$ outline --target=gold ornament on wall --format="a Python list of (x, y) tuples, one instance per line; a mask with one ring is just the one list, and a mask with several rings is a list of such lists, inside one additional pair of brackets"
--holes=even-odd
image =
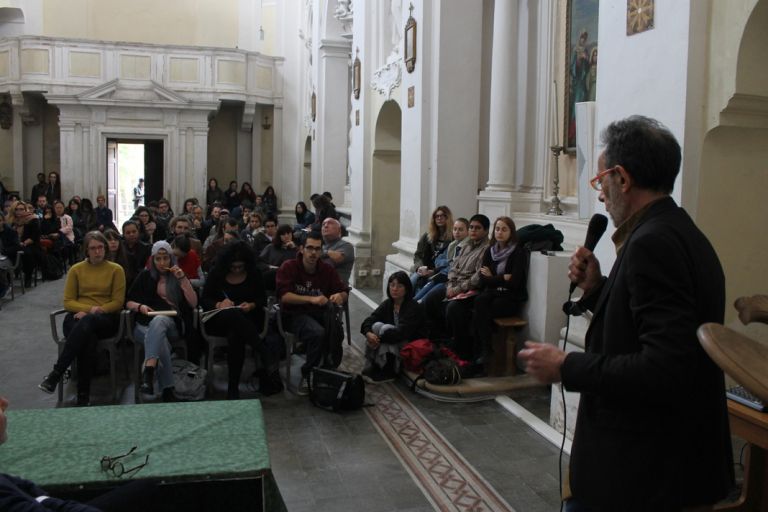
[(415, 69), (416, 57), (416, 38), (417, 22), (412, 16), (414, 8), (413, 4), (410, 4), (409, 10), (410, 14), (404, 29), (404, 60), (408, 73), (412, 73)]
[(361, 87), (361, 62), (359, 58), (359, 48), (356, 48), (356, 56), (353, 65), (353, 93), (355, 99), (359, 99), (360, 95)]
[(627, 0), (627, 35), (634, 35), (654, 28), (654, 0)]
[(316, 94), (314, 91), (311, 96), (311, 118), (313, 122), (316, 120), (317, 107), (316, 104)]

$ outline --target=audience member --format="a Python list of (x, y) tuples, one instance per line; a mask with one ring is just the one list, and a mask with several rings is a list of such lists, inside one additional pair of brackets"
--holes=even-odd
[(177, 264), (184, 272), (189, 279), (195, 289), (199, 289), (204, 285), (205, 277), (202, 270), (199, 254), (192, 248), (190, 236), (186, 234), (180, 234), (175, 237), (172, 244), (174, 254), (177, 259)]
[(338, 215), (330, 200), (325, 195), (316, 195), (312, 200), (313, 207), (315, 208), (315, 222), (304, 229), (307, 231), (321, 231), (322, 223), (326, 218), (331, 218), (338, 219)]
[(34, 204), (34, 212), (38, 219), (43, 219), (43, 211), (46, 205), (48, 205), (47, 197), (43, 194), (38, 196)]
[(174, 218), (174, 213), (170, 206), (170, 202), (165, 198), (161, 198), (158, 202), (158, 209), (155, 215), (155, 220), (157, 224), (159, 229), (166, 233), (168, 232), (168, 227), (171, 219)]
[(82, 406), (89, 404), (91, 374), (94, 364), (97, 339), (110, 336), (117, 330), (119, 322), (119, 312), (123, 306), (125, 295), (125, 277), (122, 267), (105, 259), (108, 242), (102, 233), (95, 231), (87, 233), (84, 239), (86, 259), (70, 268), (67, 277), (64, 292), (64, 307), (68, 312), (64, 319), (63, 329), (66, 340), (63, 349), (52, 370), (38, 387), (47, 393), (53, 393), (65, 371), (77, 357), (78, 363), (77, 404)]
[(335, 268), (344, 284), (348, 284), (350, 278), (355, 257), (354, 248), (351, 244), (341, 238), (341, 225), (338, 220), (331, 218), (327, 218), (322, 222), (321, 232), (323, 240), (323, 252), (320, 260), (329, 264)]
[(315, 222), (315, 214), (307, 209), (306, 205), (303, 201), (299, 201), (295, 207), (295, 212), (296, 222), (294, 225), (294, 230), (297, 231), (302, 230), (311, 225)]
[(56, 172), (50, 172), (48, 176), (48, 181), (45, 192), (48, 203), (52, 204), (56, 200), (61, 200), (61, 186), (59, 176)]
[(122, 228), (125, 252), (128, 259), (128, 266), (126, 270), (126, 283), (132, 283), (136, 277), (145, 267), (151, 253), (151, 247), (140, 239), (140, 228), (138, 222), (134, 220), (129, 220), (123, 223)]
[(491, 354), (491, 341), (494, 319), (516, 315), (528, 299), (527, 288), (528, 264), (529, 252), (518, 243), (515, 224), (511, 218), (503, 216), (496, 219), (489, 249), (485, 252), (479, 273), (472, 278), (478, 278), (482, 292), (475, 298), (472, 324), (475, 330), (475, 337), (472, 355), (477, 365), (484, 365)]
[(420, 237), (414, 257), (413, 273), (411, 277), (413, 288), (417, 290), (426, 284), (428, 278), (435, 274), (435, 259), (446, 250), (452, 239), (449, 227), (453, 226), (452, 211), (445, 205), (436, 207), (430, 219), (428, 230)]
[(208, 182), (208, 187), (206, 191), (206, 206), (210, 208), (216, 203), (223, 204), (224, 202), (224, 195), (223, 191), (219, 188), (217, 178), (210, 178)]
[(194, 232), (192, 229), (192, 222), (189, 216), (183, 215), (174, 217), (170, 222), (168, 242), (172, 243), (178, 235), (187, 235), (192, 248), (198, 255), (202, 254), (202, 244), (200, 240), (194, 237)]
[(446, 250), (436, 257), (435, 262), (435, 272), (428, 278), (426, 283), (416, 291), (414, 298), (421, 303), (426, 298), (429, 293), (439, 293), (444, 296), (448, 273), (456, 256), (460, 253), (460, 243), (467, 237), (469, 222), (466, 218), (460, 217), (453, 224), (452, 232), (453, 240), (448, 246)]
[(98, 226), (96, 216), (93, 205), (90, 199), (86, 198), (82, 198), (80, 202), (80, 219), (83, 224), (84, 228), (86, 232), (96, 230)]
[(271, 185), (266, 187), (263, 195), (263, 199), (267, 215), (276, 217), (279, 213), (278, 204), (278, 200), (273, 187)]
[(366, 337), (365, 364), (362, 374), (368, 380), (375, 382), (382, 382), (394, 379), (399, 371), (399, 352), (404, 344), (413, 340), (426, 337), (427, 332), (423, 309), (420, 304), (413, 299), (413, 289), (408, 274), (399, 270), (390, 276), (387, 283), (387, 298), (361, 324), (361, 333)]
[(96, 226), (98, 230), (103, 232), (108, 229), (116, 230), (117, 229), (114, 223), (114, 216), (112, 210), (107, 207), (106, 195), (100, 194), (96, 197), (97, 203), (95, 210)]
[(234, 180), (230, 182), (229, 187), (225, 193), (224, 198), (224, 205), (230, 212), (240, 205), (240, 197), (238, 189), (238, 182)]
[(297, 252), (297, 247), (293, 240), (293, 235), (291, 227), (286, 224), (279, 226), (276, 234), (271, 243), (264, 248), (260, 254), (260, 258), (263, 263), (269, 266), (263, 272), (265, 285), (268, 290), (275, 291), (275, 282), (277, 269), (286, 261), (295, 259)]
[[(140, 391), (144, 394), (153, 395), (155, 375), (164, 401), (174, 401), (174, 385), (170, 338), (179, 337), (183, 330), (182, 326), (184, 317), (191, 318), (192, 310), (197, 307), (197, 295), (185, 273), (177, 264), (172, 248), (166, 241), (158, 241), (152, 246), (150, 268), (142, 271), (128, 291), (126, 308), (137, 313), (134, 334), (137, 342), (144, 345), (145, 355), (142, 373), (142, 382)], [(163, 315), (162, 312), (173, 312), (173, 315)], [(149, 316), (153, 312), (162, 313), (155, 316)]]
[(144, 188), (145, 182), (144, 178), (139, 178), (137, 186), (133, 190), (133, 202), (134, 210), (140, 207), (145, 205), (145, 190)]
[(246, 201), (252, 205), (255, 204), (257, 196), (249, 182), (243, 182), (239, 194), (240, 202), (241, 206)]
[(30, 197), (30, 202), (35, 203), (40, 195), (46, 196), (47, 187), (46, 176), (44, 173), (37, 173), (37, 184), (33, 185)]
[(36, 267), (41, 261), (42, 255), (40, 243), (40, 228), (39, 221), (35, 214), (28, 209), (25, 203), (18, 201), (13, 207), (13, 219), (14, 227), (18, 235), (23, 252), (22, 261), (25, 287), (31, 287), (33, 274)]
[(322, 243), (321, 235), (310, 233), (300, 248), (296, 259), (285, 262), (278, 270), (276, 278), (277, 292), (288, 328), (306, 348), (306, 360), (301, 369), (302, 379), (298, 392), (306, 395), (308, 391), (306, 380), (312, 367), (323, 365), (324, 349), (326, 335), (325, 320), (327, 306), (329, 302), (338, 306), (344, 305), (348, 297), (348, 288), (341, 280), (333, 267), (321, 261)]
[[(6, 223), (6, 219), (4, 214), (0, 211), (0, 270), (10, 271), (15, 265), (17, 254), (21, 248), (16, 230)], [(0, 299), (4, 297), (11, 284), (7, 279), (6, 272), (0, 272)]]
[(259, 335), (263, 327), (266, 296), (261, 274), (256, 270), (256, 260), (253, 251), (241, 240), (227, 246), (220, 255), (210, 273), (203, 292), (202, 302), (205, 310), (221, 310), (206, 321), (206, 328), (212, 333), (227, 337), (228, 342), (227, 359), (229, 373), (227, 399), (239, 399), (239, 383), (244, 360), (246, 343), (250, 344), (260, 356), (262, 367), (258, 372), (260, 394), (269, 395), (282, 391), (283, 387), (278, 371), (278, 360), (269, 350)]

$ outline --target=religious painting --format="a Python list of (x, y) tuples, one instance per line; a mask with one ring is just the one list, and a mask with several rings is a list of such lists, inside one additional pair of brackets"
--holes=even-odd
[(576, 129), (575, 104), (581, 102), (595, 101), (598, 52), (598, 28), (599, 0), (568, 0), (566, 23), (565, 100), (564, 117), (564, 145), (567, 151), (575, 151), (576, 141)]
[(654, 28), (654, 0), (627, 0), (627, 35), (634, 35)]

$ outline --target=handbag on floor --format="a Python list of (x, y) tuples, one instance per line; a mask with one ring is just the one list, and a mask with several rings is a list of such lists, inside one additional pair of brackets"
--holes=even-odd
[(185, 401), (199, 401), (205, 399), (206, 389), (206, 379), (207, 371), (191, 362), (179, 359), (172, 360), (174, 384), (174, 394), (177, 399)]
[(361, 375), (338, 370), (334, 370), (315, 367), (311, 369), (308, 381), (310, 402), (316, 406), (334, 412), (345, 410), (354, 410), (362, 407), (365, 402), (365, 383)]

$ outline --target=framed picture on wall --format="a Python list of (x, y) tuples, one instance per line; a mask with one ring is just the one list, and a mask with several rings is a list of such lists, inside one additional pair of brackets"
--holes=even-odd
[(595, 101), (596, 97), (596, 85), (598, 54), (598, 28), (599, 0), (568, 0), (567, 4), (566, 25), (565, 94), (564, 123), (564, 145), (567, 152), (575, 152), (576, 140), (575, 104), (580, 102)]

